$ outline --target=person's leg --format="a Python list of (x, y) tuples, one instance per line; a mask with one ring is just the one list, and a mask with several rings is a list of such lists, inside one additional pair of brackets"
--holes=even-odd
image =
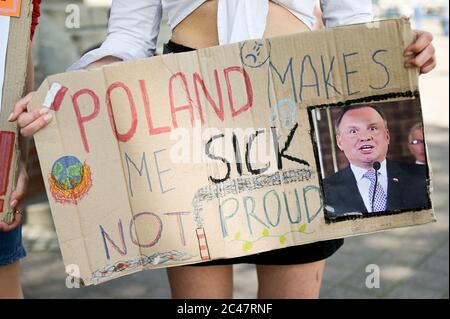
[(25, 250), (22, 244), (21, 227), (19, 227), (11, 231), (6, 232), (0, 231), (0, 298), (23, 298), (20, 280), (20, 264), (19, 260), (26, 256)]
[(222, 265), (218, 266), (190, 266), (172, 267), (167, 269), (173, 299), (205, 299), (209, 298), (214, 299), (230, 299), (233, 295), (233, 273), (231, 265)]
[(304, 264), (286, 265), (257, 265), (258, 283), (259, 283), (258, 292), (258, 298), (263, 299), (279, 299), (284, 298), (297, 299), (301, 298), (308, 299), (319, 298), (321, 283), (325, 266), (325, 260)]
[(19, 299), (23, 298), (23, 295), (20, 282), (20, 262), (18, 261), (10, 265), (0, 266), (0, 299)]

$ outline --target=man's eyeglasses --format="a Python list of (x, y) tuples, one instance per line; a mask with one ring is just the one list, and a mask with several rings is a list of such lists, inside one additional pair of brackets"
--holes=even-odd
[(414, 145), (423, 144), (424, 142), (424, 140), (418, 139), (414, 139), (410, 141), (409, 144)]

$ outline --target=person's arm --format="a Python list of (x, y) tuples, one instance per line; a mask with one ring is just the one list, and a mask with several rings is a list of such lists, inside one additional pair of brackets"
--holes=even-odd
[(122, 60), (127, 60), (136, 59), (153, 56), (156, 49), (156, 43), (159, 32), (162, 15), (162, 5), (161, 0), (113, 0), (108, 26), (108, 35), (101, 47), (87, 53), (79, 60), (71, 66), (68, 70), (73, 70), (95, 67)]

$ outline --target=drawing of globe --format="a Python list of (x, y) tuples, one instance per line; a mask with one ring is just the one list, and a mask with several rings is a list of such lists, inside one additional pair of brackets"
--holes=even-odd
[(48, 174), (48, 180), (50, 191), (54, 200), (61, 204), (77, 204), (81, 199), (87, 195), (92, 185), (92, 177), (90, 168), (85, 161), (83, 164), (79, 159), (73, 156), (64, 156), (57, 159), (53, 164), (51, 170)]
[(60, 187), (66, 190), (71, 190), (75, 188), (81, 182), (83, 174), (83, 166), (81, 162), (75, 157), (71, 156), (60, 157), (53, 165), (52, 170), (52, 176), (57, 183)]

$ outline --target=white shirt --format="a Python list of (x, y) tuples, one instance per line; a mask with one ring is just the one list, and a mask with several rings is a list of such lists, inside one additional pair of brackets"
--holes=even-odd
[[(114, 56), (123, 60), (137, 59), (154, 55), (163, 11), (167, 12), (169, 26), (171, 30), (206, 0), (113, 0), (108, 28), (108, 35), (101, 47), (89, 52), (69, 68), (69, 70), (81, 69), (94, 62), (106, 56)], [(217, 27), (220, 45), (238, 42), (250, 39), (262, 38), (265, 30), (267, 16), (269, 8), (269, 0), (219, 0), (218, 5)], [(373, 18), (371, 0), (320, 0), (325, 27), (333, 27), (341, 25), (370, 22)], [(273, 0), (277, 3), (285, 7), (310, 28), (315, 24), (314, 8), (317, 0)]]
[[(367, 171), (367, 169), (358, 167), (352, 164), (350, 166), (353, 173), (357, 182), (358, 189), (364, 202), (366, 208), (368, 212), (373, 212), (370, 204), (373, 194), (369, 193), (369, 189), (371, 182), (368, 178), (362, 177)], [(381, 167), (378, 171), (378, 184), (382, 187), (386, 194), (388, 194), (388, 180), (386, 164), (386, 159), (381, 163)]]

